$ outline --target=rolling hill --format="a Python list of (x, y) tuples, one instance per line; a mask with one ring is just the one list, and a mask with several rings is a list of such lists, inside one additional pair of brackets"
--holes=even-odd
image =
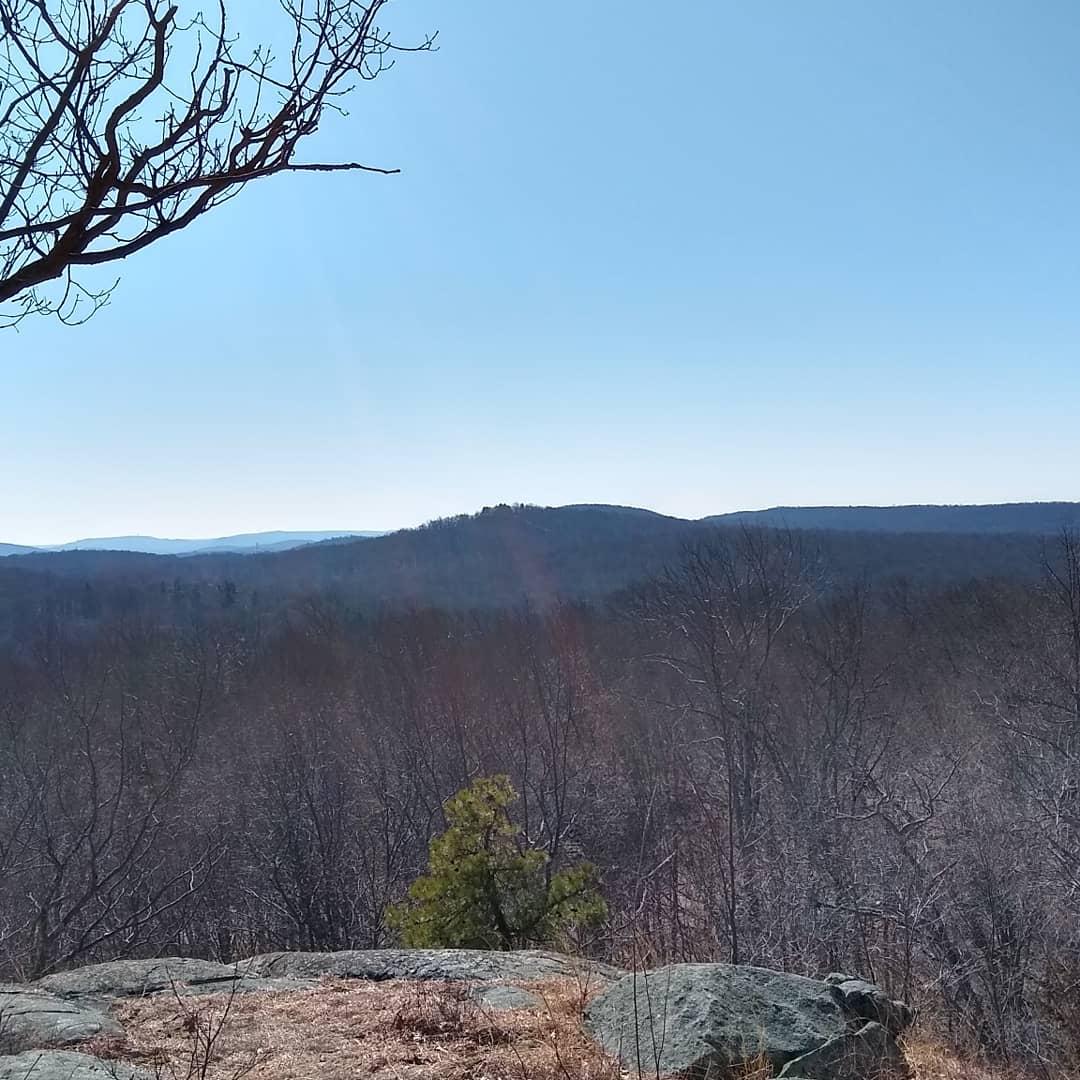
[(31, 553), (36, 549), (20, 545), (0, 543), (0, 557), (16, 555), (23, 555)]
[[(822, 508), (795, 515), (794, 523), (783, 510), (690, 521), (632, 508), (597, 505), (560, 507), (503, 506), (366, 539), (343, 539), (276, 549), (274, 545), (234, 552), (225, 537), (218, 549), (187, 551), (179, 555), (113, 550), (76, 550), (15, 554), (0, 560), (0, 605), (40, 603), (42, 595), (63, 595), (69, 605), (79, 589), (106, 590), (118, 605), (156, 611), (179, 589), (219, 591), (257, 598), (260, 607), (276, 607), (302, 596), (320, 595), (357, 610), (442, 607), (452, 609), (501, 607), (603, 599), (677, 562), (685, 545), (741, 526), (783, 524), (797, 529), (825, 575), (836, 582), (905, 580), (924, 585), (960, 584), (979, 578), (1030, 580), (1039, 574), (1041, 561), (1064, 510), (1073, 504), (1054, 504), (1055, 509), (1026, 504), (1012, 507), (902, 508)], [(913, 522), (925, 522), (924, 531), (913, 531)]]
[(29, 547), (20, 545), (0, 544), (0, 556), (27, 554), (35, 552), (109, 551), (122, 551), (146, 554), (185, 556), (215, 552), (241, 554), (269, 551), (286, 550), (300, 546), (334, 540), (362, 539), (382, 535), (375, 531), (361, 532), (348, 530), (295, 532), (276, 531), (237, 535), (208, 539), (168, 539), (149, 536), (132, 536), (82, 539), (63, 544)]
[[(747, 522), (711, 519), (695, 522), (629, 508), (590, 505), (553, 508), (502, 506), (378, 537), (240, 554), (224, 551), (192, 553), (184, 557), (115, 551), (36, 552), (2, 560), (9, 570), (28, 569), (57, 578), (139, 583), (228, 581), (262, 593), (289, 595), (317, 591), (357, 606), (412, 606), (483, 607), (600, 598), (636, 582), (676, 561), (685, 544)], [(928, 582), (961, 581), (980, 576), (1029, 577), (1036, 572), (1044, 537), (1031, 532), (918, 532), (816, 528), (803, 534), (835, 577), (905, 578)]]
[(919, 505), (882, 507), (868, 506), (778, 507), (756, 511), (743, 511), (713, 516), (702, 520), (718, 525), (741, 524), (800, 529), (903, 533), (1024, 534), (1051, 535), (1065, 528), (1080, 529), (1080, 503), (1066, 502), (982, 505)]

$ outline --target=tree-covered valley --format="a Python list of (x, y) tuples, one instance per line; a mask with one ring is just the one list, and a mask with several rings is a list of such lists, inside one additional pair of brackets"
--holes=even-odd
[(179, 954), (228, 961), (267, 950), (364, 948), (395, 943), (391, 911), (426, 867), (430, 840), (446, 829), (446, 800), (481, 777), (506, 775), (519, 796), (511, 811), (522, 837), (557, 870), (586, 862), (595, 866), (607, 916), (557, 942), (590, 957), (646, 967), (670, 960), (726, 960), (803, 972), (857, 970), (921, 1009), (924, 1022), (958, 1045), (1012, 1064), (1067, 1062), (1080, 1049), (1080, 1016), (1073, 988), (1080, 975), (1080, 773), (1080, 548), (1075, 533), (876, 533), (687, 524), (638, 512), (501, 508), (394, 536), (258, 556), (176, 558), (81, 552), (0, 560), (0, 977), (26, 979), (102, 959)]

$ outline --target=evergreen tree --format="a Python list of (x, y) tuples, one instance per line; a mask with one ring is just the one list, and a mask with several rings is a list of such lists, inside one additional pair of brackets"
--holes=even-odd
[(511, 822), (506, 809), (519, 797), (507, 776), (482, 777), (456, 795), (446, 804), (447, 830), (431, 841), (428, 873), (413, 883), (406, 902), (391, 909), (388, 923), (399, 931), (402, 942), (409, 947), (452, 947), (507, 950), (548, 943), (570, 927), (594, 925), (606, 918), (607, 907), (598, 891), (596, 869), (586, 862), (554, 873), (547, 853), (527, 845), (520, 829)]

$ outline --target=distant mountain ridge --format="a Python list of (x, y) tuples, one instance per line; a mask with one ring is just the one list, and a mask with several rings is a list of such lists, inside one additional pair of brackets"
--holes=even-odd
[(327, 534), (288, 534), (288, 540), (257, 533), (239, 553), (229, 548), (235, 538), (220, 538), (218, 549), (194, 549), (178, 555), (114, 550), (34, 551), (0, 559), (0, 636), (7, 611), (31, 612), (42, 594), (82, 609), (87, 584), (119, 607), (136, 602), (151, 610), (182, 595), (241, 595), (269, 606), (302, 594), (317, 594), (358, 611), (414, 609), (490, 609), (605, 599), (679, 563), (688, 545), (744, 525), (793, 528), (805, 534), (808, 550), (831, 582), (906, 582), (935, 587), (981, 579), (1023, 582), (1036, 578), (1061, 526), (1080, 525), (1080, 504), (1054, 503), (983, 507), (859, 507), (781, 508), (690, 521), (634, 508), (594, 505), (552, 507), (501, 505), (366, 539), (311, 540)]
[(746, 524), (794, 529), (905, 533), (1026, 534), (1050, 535), (1063, 530), (1080, 528), (1080, 502), (1037, 502), (1029, 503), (971, 505), (941, 505), (776, 507), (755, 511), (741, 511), (707, 517), (703, 521), (712, 524)]
[(23, 555), (31, 553), (38, 549), (30, 547), (19, 545), (0, 543), (0, 557), (15, 555)]
[[(561, 507), (529, 507), (554, 513), (601, 517), (639, 527), (667, 523), (673, 526), (705, 526), (746, 525), (816, 531), (883, 533), (946, 533), (976, 535), (1052, 535), (1064, 529), (1080, 529), (1080, 502), (1034, 502), (1024, 503), (972, 505), (919, 504), (891, 506), (858, 506), (776, 507), (712, 515), (696, 520), (684, 519), (641, 508), (603, 504), (573, 504)], [(403, 529), (392, 532), (344, 530), (272, 531), (211, 538), (179, 539), (139, 536), (88, 538), (57, 545), (34, 546), (0, 543), (0, 557), (51, 553), (103, 551), (169, 556), (270, 553), (336, 541), (345, 543), (411, 532)], [(467, 519), (468, 514), (459, 518), (433, 522), (427, 528)], [(488, 507), (484, 514), (508, 508)]]
[(296, 547), (336, 540), (358, 540), (384, 535), (375, 531), (333, 530), (329, 531), (272, 531), (203, 539), (173, 539), (148, 536), (132, 536), (82, 539), (59, 545), (46, 545), (35, 547), (0, 543), (0, 557), (4, 556), (79, 551), (116, 551), (147, 554), (183, 556), (202, 554), (244, 554), (289, 550)]
[[(603, 504), (573, 504), (561, 507), (529, 507), (556, 515), (604, 519), (613, 524), (622, 521), (632, 533), (642, 528), (748, 525), (819, 532), (1051, 536), (1065, 529), (1080, 529), (1080, 503), (1063, 501), (980, 505), (937, 505), (773, 507), (765, 509), (730, 512), (694, 520), (684, 519), (641, 508)], [(88, 538), (57, 545), (28, 546), (0, 542), (0, 558), (76, 552), (114, 552), (175, 557), (278, 553), (331, 542), (348, 543), (411, 533), (412, 529), (392, 531), (323, 530), (319, 531), (271, 531), (210, 538), (177, 539), (142, 536)], [(470, 514), (431, 523), (426, 529), (469, 519)], [(479, 517), (509, 507), (488, 507)]]

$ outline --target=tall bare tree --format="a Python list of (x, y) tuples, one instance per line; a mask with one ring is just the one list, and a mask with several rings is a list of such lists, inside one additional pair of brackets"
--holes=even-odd
[(691, 729), (691, 755), (702, 764), (701, 777), (693, 784), (703, 814), (715, 816), (716, 858), (723, 866), (723, 903), (732, 963), (740, 963), (739, 918), (740, 892), (747, 862), (758, 842), (770, 724), (774, 710), (772, 680), (778, 646), (789, 625), (814, 593), (816, 561), (796, 534), (747, 528), (718, 532), (711, 538), (686, 545), (681, 562), (644, 587), (630, 602), (631, 612), (658, 631), (665, 647), (648, 658), (676, 672), (682, 684), (676, 699), (679, 708), (698, 719)]
[[(110, 290), (93, 291), (79, 279), (81, 269), (116, 262), (183, 228), (238, 193), (251, 181), (286, 172), (392, 171), (357, 162), (300, 162), (295, 158), (302, 142), (316, 131), (327, 110), (338, 110), (358, 80), (372, 80), (391, 64), (400, 47), (376, 24), (386, 0), (278, 0), (291, 41), (279, 59), (267, 45), (244, 51), (227, 20), (226, 0), (209, 0), (212, 16), (180, 0), (0, 0), (0, 326), (12, 324), (31, 313), (52, 313), (71, 323), (84, 320), (104, 302)], [(432, 37), (406, 51), (430, 49)]]

